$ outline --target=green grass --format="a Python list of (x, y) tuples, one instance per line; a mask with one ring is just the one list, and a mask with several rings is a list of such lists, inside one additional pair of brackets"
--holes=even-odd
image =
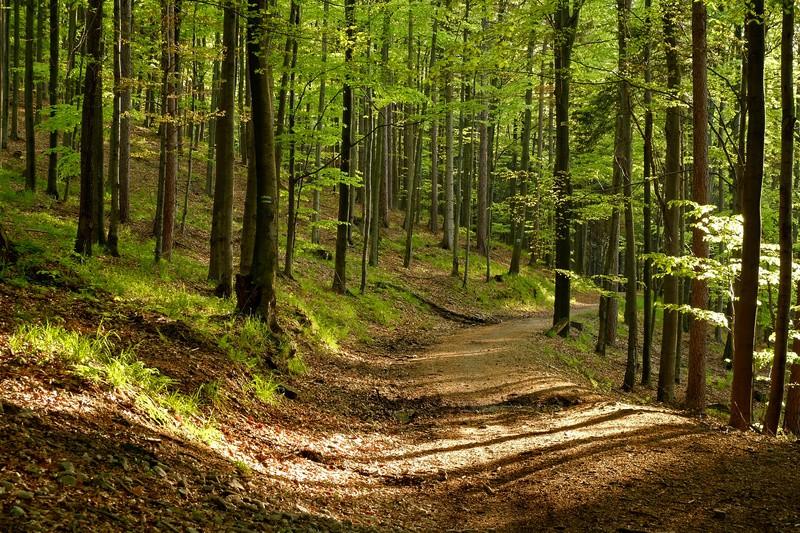
[(23, 324), (9, 338), (9, 346), (17, 357), (34, 364), (45, 365), (55, 359), (63, 361), (78, 375), (93, 382), (106, 385), (119, 392), (131, 397), (138, 408), (154, 422), (178, 433), (210, 444), (218, 440), (221, 435), (211, 419), (203, 417), (200, 404), (201, 394), (187, 395), (173, 389), (174, 380), (138, 360), (133, 348), (118, 350), (115, 345), (116, 335), (100, 326), (93, 337), (49, 322), (38, 324)]

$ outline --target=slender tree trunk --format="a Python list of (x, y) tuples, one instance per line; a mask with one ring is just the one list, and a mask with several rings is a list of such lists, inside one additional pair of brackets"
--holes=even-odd
[[(345, 74), (342, 93), (343, 97), (342, 130), (340, 169), (343, 176), (348, 176), (350, 171), (352, 140), (352, 114), (354, 102), (350, 76), (348, 69), (352, 68), (355, 33), (355, 0), (345, 0), (345, 15), (346, 35), (345, 58)], [(350, 187), (340, 182), (339, 189), (338, 221), (335, 254), (335, 270), (332, 287), (336, 293), (343, 294), (347, 291), (346, 258), (348, 243), (348, 230), (350, 219)]]
[[(297, 211), (296, 194), (297, 190), (296, 167), (296, 153), (295, 126), (296, 117), (295, 96), (296, 69), (298, 50), (298, 41), (296, 37), (292, 41), (292, 50), (290, 67), (289, 100), (289, 176), (287, 182), (288, 193), (287, 208), (287, 229), (286, 234), (287, 238), (285, 256), (284, 275), (293, 278), (292, 270), (296, 237)], [(300, 26), (301, 9), (299, 3), (294, 11), (293, 25), (296, 31)]]
[(86, 53), (90, 59), (86, 68), (83, 99), (81, 129), (81, 185), (78, 228), (75, 247), (76, 254), (91, 255), (94, 232), (94, 216), (95, 210), (93, 204), (96, 198), (93, 190), (96, 183), (102, 181), (102, 77), (101, 73), (102, 63), (102, 28), (103, 6), (102, 0), (89, 0), (85, 33), (86, 39)]
[[(205, 191), (208, 196), (213, 196), (215, 188), (214, 185), (215, 160), (216, 142), (216, 127), (218, 120), (216, 114), (219, 110), (219, 90), (220, 62), (215, 60), (213, 64), (212, 71), (211, 97), (210, 99), (211, 105), (208, 123), (208, 148), (206, 172), (206, 184)], [(215, 36), (215, 49), (219, 49), (220, 37), (218, 33)]]
[[(444, 180), (445, 196), (443, 230), (443, 237), (441, 245), (444, 249), (452, 249), (454, 240), (454, 204), (455, 200), (454, 187), (454, 118), (452, 109), (453, 91), (453, 74), (449, 63), (445, 68), (444, 76), (445, 132), (445, 173)], [(449, 14), (451, 2), (447, 0), (446, 10)]]
[(120, 0), (120, 74), (122, 87), (120, 87), (119, 150), (119, 223), (127, 223), (130, 218), (130, 131), (131, 121), (130, 117), (132, 94), (132, 63), (131, 52), (132, 0)]
[[(707, 42), (706, 35), (707, 13), (705, 2), (693, 2), (692, 7), (692, 36), (693, 140), (692, 193), (693, 201), (702, 206), (709, 204), (708, 129), (707, 70)], [(702, 317), (695, 316), (692, 321), (690, 330), (686, 404), (689, 409), (698, 412), (703, 412), (705, 408), (706, 368), (708, 325)], [(691, 304), (694, 309), (705, 310), (708, 304), (709, 292), (707, 280), (697, 275), (691, 281)], [(696, 258), (705, 259), (709, 258), (709, 248), (703, 228), (699, 224), (694, 226), (692, 233), (692, 253)]]
[(113, 256), (118, 256), (119, 194), (119, 139), (120, 117), (120, 87), (121, 83), (120, 66), (120, 50), (121, 34), (119, 25), (121, 15), (120, 0), (113, 0), (113, 16), (112, 20), (113, 32), (112, 61), (114, 83), (113, 87), (112, 120), (109, 137), (108, 181), (111, 192), (111, 200), (110, 221), (108, 235), (106, 242), (106, 251)]
[(622, 389), (631, 391), (635, 386), (638, 361), (638, 349), (636, 261), (635, 233), (632, 198), (632, 142), (630, 86), (628, 82), (629, 66), (628, 44), (630, 37), (629, 23), (631, 7), (631, 0), (617, 0), (618, 18), (618, 30), (619, 68), (622, 78), (619, 82), (619, 145), (615, 147), (615, 168), (620, 172), (623, 188), (625, 219), (625, 265), (626, 287), (625, 312), (628, 329), (626, 370)]
[[(324, 115), (326, 104), (326, 84), (327, 78), (325, 69), (327, 68), (327, 49), (328, 45), (327, 36), (327, 30), (329, 7), (329, 3), (325, 2), (323, 9), (323, 19), (321, 53), (322, 73), (320, 74), (318, 108), (317, 129), (321, 132), (324, 126)], [(320, 186), (314, 185), (312, 192), (311, 238), (312, 244), (320, 244), (320, 232), (319, 228), (321, 204), (320, 201)], [(320, 170), (322, 163), (321, 153), (322, 151), (322, 143), (318, 140), (315, 146), (315, 168)]]
[(33, 96), (34, 92), (33, 67), (34, 57), (34, 15), (36, 8), (36, 0), (27, 0), (26, 6), (25, 57), (25, 68), (24, 79), (25, 89), (24, 93), (25, 115), (26, 164), (25, 174), (26, 182), (26, 190), (32, 191), (36, 190), (36, 155), (34, 121), (36, 113)]
[(236, 51), (238, 22), (234, 6), (229, 2), (223, 8), (223, 34), (222, 41), (224, 53), (220, 66), (218, 103), (220, 112), (215, 125), (216, 147), (216, 175), (213, 201), (209, 278), (217, 283), (215, 294), (222, 297), (227, 297), (232, 293), (233, 273), (232, 238), (234, 178), (234, 115), (236, 80)]
[(166, 13), (164, 23), (165, 45), (166, 50), (165, 77), (165, 150), (164, 184), (162, 214), (162, 233), (156, 237), (161, 240), (161, 255), (155, 259), (165, 258), (170, 261), (174, 244), (174, 237), (177, 175), (178, 167), (178, 92), (177, 85), (178, 79), (177, 63), (178, 53), (176, 35), (177, 37), (178, 12), (176, 0), (164, 0)]
[[(679, 105), (673, 102), (666, 112), (665, 134), (666, 138), (664, 200), (665, 204), (664, 221), (664, 231), (665, 251), (668, 256), (677, 257), (679, 253), (679, 208), (672, 203), (680, 197), (681, 118)], [(679, 322), (678, 312), (673, 309), (664, 309), (663, 327), (657, 397), (659, 401), (672, 401), (674, 397), (676, 346)], [(664, 7), (663, 25), (666, 50), (668, 89), (674, 94), (679, 89), (681, 76), (677, 40), (677, 19), (679, 8), (677, 0), (670, 0)], [(678, 287), (676, 275), (666, 274), (663, 283), (663, 303), (668, 306), (678, 305)]]
[[(49, 32), (49, 80), (48, 85), (49, 93), (50, 117), (55, 116), (55, 107), (58, 102), (59, 41), (59, 0), (49, 0), (49, 17), (50, 21)], [(57, 166), (58, 160), (56, 152), (58, 144), (58, 131), (54, 129), (49, 136), (49, 146), (47, 190), (47, 194), (54, 198), (58, 199), (58, 177)]]
[(788, 344), (792, 281), (792, 213), (794, 137), (794, 130), (796, 123), (793, 64), (794, 58), (794, 0), (782, 0), (781, 67), (781, 99), (782, 115), (781, 138), (780, 187), (779, 225), (780, 264), (777, 317), (775, 323), (775, 345), (768, 404), (764, 422), (764, 432), (773, 436), (777, 433), (783, 398)]
[(437, 39), (440, 11), (439, 12), (440, 0), (436, 0), (432, 30), (429, 70), (428, 88), (433, 114), (430, 135), (431, 163), (430, 179), (431, 183), (429, 217), (429, 228), (432, 233), (438, 233), (439, 229), (438, 217), (439, 213), (439, 118), (437, 106), (438, 98), (438, 87), (437, 80), (433, 79), (435, 64), (438, 56)]
[(14, 13), (13, 44), (12, 56), (11, 60), (12, 70), (11, 103), (11, 126), (10, 135), (12, 141), (19, 141), (18, 124), (18, 111), (19, 107), (18, 103), (19, 83), (19, 61), (20, 5), (23, 0), (12, 0)]
[[(653, 130), (652, 91), (649, 87), (652, 81), (652, 71), (650, 63), (651, 45), (650, 35), (652, 30), (651, 8), (651, 0), (645, 0), (646, 17), (645, 22), (644, 63), (645, 72), (644, 76), (646, 88), (643, 95), (645, 111), (643, 166), (644, 196), (643, 217), (644, 221), (643, 250), (646, 256), (652, 252), (652, 209), (651, 188), (654, 184), (652, 178), (653, 165), (652, 164)], [(643, 271), (643, 330), (642, 371), (641, 384), (649, 387), (651, 380), (651, 372), (653, 325), (653, 295), (652, 260), (648, 258), (644, 260)]]
[(730, 425), (741, 430), (749, 428), (751, 421), (753, 378), (753, 355), (755, 344), (755, 326), (758, 301), (758, 279), (760, 256), (761, 222), (761, 193), (763, 176), (765, 120), (764, 69), (765, 45), (764, 0), (754, 0), (745, 20), (745, 39), (747, 50), (747, 141), (744, 173), (742, 178), (741, 195), (743, 223), (742, 257), (741, 261), (739, 298), (735, 306), (733, 381), (731, 389), (731, 408)]
[(6, 149), (8, 144), (9, 96), (10, 83), (9, 82), (10, 70), (9, 66), (10, 60), (9, 21), (10, 15), (7, 0), (0, 0), (0, 149)]
[[(519, 184), (518, 197), (512, 199), (511, 215), (513, 219), (512, 244), (512, 253), (509, 270), (509, 274), (519, 274), (522, 251), (525, 241), (527, 214), (527, 203), (528, 183), (530, 179), (531, 164), (530, 163), (533, 93), (532, 79), (525, 90), (525, 108), (523, 112), (521, 140), (521, 162), (517, 180)], [(529, 40), (527, 52), (528, 68), (528, 74), (531, 79), (533, 74), (534, 36), (532, 34)]]

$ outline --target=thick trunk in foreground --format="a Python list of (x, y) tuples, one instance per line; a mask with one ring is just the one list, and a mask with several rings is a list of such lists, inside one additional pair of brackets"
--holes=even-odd
[(555, 100), (556, 130), (554, 176), (555, 208), (555, 264), (556, 268), (553, 325), (566, 321), (567, 325), (561, 332), (566, 336), (569, 332), (570, 308), (570, 279), (569, 275), (571, 255), (570, 233), (571, 225), (571, 194), (569, 130), (570, 80), (571, 57), (580, 8), (577, 2), (571, 12), (568, 0), (558, 0), (555, 18), (556, 41), (554, 47), (555, 69)]
[(760, 257), (761, 221), (761, 194), (763, 177), (765, 120), (764, 69), (765, 45), (764, 0), (753, 0), (752, 11), (748, 10), (745, 27), (745, 38), (747, 49), (747, 88), (746, 107), (748, 114), (746, 155), (741, 187), (741, 197), (743, 221), (742, 257), (741, 263), (739, 297), (735, 307), (733, 377), (731, 392), (731, 406), (730, 425), (742, 431), (750, 427), (752, 412), (753, 366), (753, 355), (755, 344), (755, 328), (758, 299), (758, 278)]
[(248, 10), (246, 48), (247, 52), (247, 69), (251, 93), (251, 120), (254, 148), (254, 167), (256, 178), (256, 227), (251, 269), (248, 274), (237, 277), (237, 309), (241, 312), (259, 315), (274, 330), (278, 329), (276, 313), (275, 275), (277, 266), (276, 195), (278, 194), (273, 123), (274, 117), (273, 111), (272, 74), (264, 44), (268, 34), (267, 0), (248, 0)]

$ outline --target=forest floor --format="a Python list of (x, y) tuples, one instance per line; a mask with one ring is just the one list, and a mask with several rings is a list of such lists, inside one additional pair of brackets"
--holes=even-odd
[[(0, 531), (88, 530), (219, 531), (356, 531), (360, 530), (479, 531), (595, 530), (600, 531), (782, 531), (800, 528), (800, 481), (794, 468), (800, 460), (798, 443), (735, 432), (716, 422), (688, 417), (666, 407), (639, 404), (633, 396), (599, 390), (563, 366), (564, 354), (580, 356), (581, 350), (568, 340), (544, 336), (550, 317), (542, 315), (450, 331), (429, 346), (345, 351), (310, 371), (300, 389), (300, 398), (268, 411), (246, 404), (218, 413), (222, 442), (210, 447), (181, 437), (143, 419), (126, 395), (88, 384), (57, 364), (46, 367), (26, 364), (3, 347), (0, 363)], [(210, 350), (173, 323), (148, 314), (132, 315), (129, 326), (144, 354), (159, 346), (195, 351), (194, 360), (202, 373), (221, 371)], [(98, 307), (50, 299), (51, 306), (65, 305), (76, 327), (99, 311)], [(0, 284), (0, 309), (9, 309), (22, 293)], [(576, 313), (586, 315), (592, 307), (576, 304)], [(3, 312), (2, 330), (10, 324)]]

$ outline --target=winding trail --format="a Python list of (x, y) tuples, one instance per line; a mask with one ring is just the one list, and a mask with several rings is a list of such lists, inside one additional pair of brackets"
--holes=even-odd
[(465, 329), (416, 354), (406, 354), (392, 365), (383, 395), (406, 406), (397, 412), (401, 430), (389, 441), (350, 457), (351, 467), (378, 477), (382, 482), (367, 491), (394, 504), (392, 514), (406, 525), (412, 512), (416, 529), (425, 530), (531, 530), (554, 529), (611, 531), (780, 530), (800, 527), (800, 501), (796, 497), (800, 484), (785, 466), (799, 461), (798, 449), (753, 435), (730, 434), (725, 430), (662, 407), (637, 405), (575, 385), (547, 363), (542, 353), (562, 347), (561, 340), (545, 337), (549, 316)]

